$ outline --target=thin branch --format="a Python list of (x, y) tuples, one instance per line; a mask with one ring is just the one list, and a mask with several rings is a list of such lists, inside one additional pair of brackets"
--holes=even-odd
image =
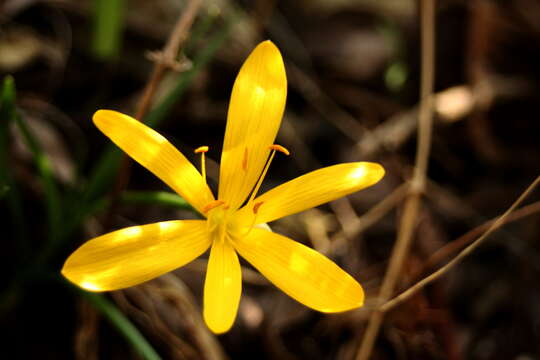
[[(459, 85), (450, 87), (434, 94), (434, 111), (436, 115), (435, 120), (442, 124), (452, 123), (463, 119), (472, 114), (478, 106), (497, 98), (516, 98), (531, 90), (532, 84), (527, 80), (521, 78), (488, 74), (482, 80), (482, 88), (489, 88), (489, 91), (475, 92), (473, 87), (466, 85)], [(404, 145), (414, 133), (418, 125), (418, 107), (416, 106), (395, 113), (368, 133), (363, 134), (356, 144), (357, 150), (366, 158), (375, 158), (380, 152), (387, 151), (394, 152)]]
[(204, 359), (211, 360), (219, 360), (228, 359), (217, 338), (208, 328), (205, 324), (196, 300), (190, 290), (182, 280), (171, 273), (163, 275), (158, 281), (147, 283), (150, 284), (159, 284), (158, 289), (158, 293), (165, 299), (176, 305), (176, 307), (189, 316), (187, 323), (188, 328), (193, 338), (194, 342), (198, 347)]
[(311, 76), (293, 64), (289, 63), (287, 68), (289, 81), (291, 85), (296, 87), (300, 93), (305, 97), (314, 108), (318, 112), (329, 122), (346, 136), (355, 141), (359, 138), (370, 133), (367, 129), (358, 122), (356, 118), (344, 110), (329, 97), (325, 93)]
[[(187, 38), (188, 32), (198, 12), (201, 5), (201, 0), (191, 0), (182, 14), (177, 21), (171, 34), (160, 55), (155, 57), (154, 67), (151, 75), (146, 85), (142, 96), (137, 108), (135, 118), (141, 122), (150, 108), (159, 84), (163, 78), (167, 69), (176, 67), (178, 53)], [(132, 161), (125, 155), (123, 155), (117, 178), (111, 196), (111, 204), (109, 210), (109, 215), (113, 214), (117, 207), (122, 190), (127, 186), (131, 173), (131, 167)], [(112, 219), (112, 215), (105, 218)]]
[(540, 182), (540, 175), (533, 182), (512, 205), (506, 212), (494, 221), (486, 232), (463, 250), (452, 260), (438, 270), (423, 279), (402, 293), (380, 307), (378, 313), (384, 313), (408, 299), (428, 284), (438, 279), (462, 261), (465, 257), (471, 253), (490, 235), (508, 221), (509, 216), (525, 199), (537, 186)]
[[(421, 275), (425, 270), (430, 269), (475, 240), (475, 238), (491, 227), (499, 218), (494, 218), (476, 227), (454, 240), (439, 249), (431, 255), (422, 267), (423, 269), (411, 276), (412, 279), (415, 279)], [(538, 201), (516, 210), (502, 220), (501, 226), (528, 216), (540, 212), (540, 201)]]
[(348, 240), (356, 237), (381, 219), (404, 199), (409, 185), (405, 183), (397, 187), (393, 191), (364, 214), (359, 217), (350, 225), (350, 229), (347, 235), (343, 229), (332, 237), (329, 253), (336, 253), (347, 244)]
[(158, 86), (162, 79), (168, 69), (177, 67), (177, 57), (181, 47), (187, 39), (187, 35), (199, 10), (201, 4), (201, 0), (191, 0), (175, 25), (173, 30), (163, 50), (157, 55), (153, 57), (155, 61), (152, 74), (145, 88), (137, 109), (135, 118), (141, 121), (149, 109)]
[[(433, 107), (434, 53), (435, 15), (435, 0), (420, 0), (421, 32), (421, 54), (422, 60), (418, 138), (417, 149), (413, 176), (409, 190), (409, 194), (406, 200), (397, 239), (393, 249), (388, 268), (379, 293), (379, 299), (385, 301), (391, 297), (400, 274), (403, 263), (408, 253), (420, 206), (420, 198), (425, 186), (427, 168), (431, 142)], [(375, 311), (371, 314), (368, 325), (356, 356), (356, 360), (367, 360), (370, 356), (384, 318), (384, 312)]]

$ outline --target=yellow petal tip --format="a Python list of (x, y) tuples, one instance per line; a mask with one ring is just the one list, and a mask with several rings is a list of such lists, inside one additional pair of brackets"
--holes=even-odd
[(96, 126), (99, 126), (102, 122), (108, 118), (110, 118), (112, 114), (117, 112), (110, 110), (101, 109), (101, 110), (96, 111), (93, 116), (93, 121)]
[(359, 162), (354, 170), (350, 172), (349, 177), (362, 183), (363, 187), (367, 187), (373, 185), (377, 183), (384, 177), (385, 173), (385, 169), (381, 165), (377, 163), (367, 162)]
[(103, 127), (109, 124), (118, 124), (119, 121), (124, 120), (128, 120), (137, 121), (128, 115), (119, 112), (114, 110), (100, 109), (94, 113), (93, 118), (94, 123), (99, 129), (103, 131)]
[(287, 84), (284, 62), (280, 51), (275, 44), (268, 40), (260, 43), (252, 52), (243, 64), (244, 72), (250, 74), (252, 76), (262, 69), (265, 73), (264, 83), (258, 84), (258, 85), (263, 87), (259, 90), (274, 88), (286, 88)]
[(232, 324), (228, 326), (223, 326), (220, 324), (212, 324), (208, 322), (209, 321), (205, 319), (205, 321), (208, 327), (214, 334), (219, 335), (223, 334), (227, 332), (231, 329), (232, 325)]
[(364, 292), (362, 286), (351, 277), (350, 279), (355, 282), (355, 286), (352, 286), (348, 291), (347, 296), (343, 296), (342, 301), (336, 303), (329, 307), (325, 308), (315, 309), (325, 313), (337, 313), (344, 312), (360, 308), (364, 305)]
[(61, 271), (61, 273), (68, 281), (77, 286), (85, 290), (93, 292), (101, 292), (107, 290), (100, 287), (95, 283), (91, 281), (87, 278), (82, 278), (73, 273), (65, 264)]
[(270, 40), (266, 40), (261, 42), (257, 45), (256, 49), (260, 47), (263, 48), (265, 47), (272, 51), (276, 51), (279, 52), (279, 51), (276, 45)]
[(207, 326), (213, 333), (218, 335), (223, 334), (229, 331), (232, 327), (235, 321), (236, 316), (232, 317), (226, 316), (220, 316), (216, 314), (209, 311), (205, 308), (203, 311), (203, 317), (205, 322)]

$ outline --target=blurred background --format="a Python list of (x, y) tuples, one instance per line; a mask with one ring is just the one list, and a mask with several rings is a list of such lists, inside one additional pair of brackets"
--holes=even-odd
[[(406, 184), (414, 167), (420, 78), (420, 37), (419, 4), (412, 0), (217, 1), (144, 0), (3, 0), (0, 4), (0, 205), (2, 232), (0, 304), (1, 359), (354, 359), (376, 304), (403, 210)], [(194, 213), (157, 178), (137, 164), (130, 165), (90, 121), (96, 109), (113, 109), (142, 117), (191, 158), (196, 147), (210, 145), (210, 159), (219, 160), (230, 92), (236, 75), (245, 58), (258, 42), (269, 38), (282, 50), (289, 83), (287, 107), (277, 142), (291, 150), (291, 157), (277, 157), (262, 187), (269, 188), (319, 167), (347, 161), (375, 161), (383, 164), (388, 173), (378, 185), (332, 203), (271, 223), (273, 230), (308, 245), (329, 256), (362, 283), (367, 294), (364, 308), (340, 314), (320, 314), (294, 302), (243, 261), (243, 293), (237, 321), (229, 333), (217, 337), (207, 330), (200, 315), (207, 254), (179, 270), (136, 287), (104, 294), (89, 294), (66, 283), (58, 273), (67, 256), (89, 238), (123, 227), (172, 219), (194, 218)], [(412, 246), (397, 280), (396, 295), (456, 256), (461, 249), (486, 230), (486, 222), (505, 211), (540, 172), (540, 3), (536, 0), (438, 0), (436, 6), (434, 125), (427, 184), (413, 234)], [(386, 314), (370, 359), (540, 359), (540, 246), (539, 195), (536, 191), (508, 223), (453, 270)], [(161, 52), (180, 17), (193, 21), (184, 30), (185, 38), (172, 60)], [(158, 66), (162, 70), (149, 106), (142, 106), (144, 89)], [(210, 183), (216, 184), (218, 164), (209, 160)]]

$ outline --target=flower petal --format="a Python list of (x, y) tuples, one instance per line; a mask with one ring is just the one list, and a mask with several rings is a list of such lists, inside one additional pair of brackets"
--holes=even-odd
[(221, 162), (219, 192), (218, 198), (228, 203), (232, 209), (237, 209), (244, 201), (256, 183), (263, 169), (270, 152), (269, 146), (273, 144), (280, 125), (285, 105), (287, 89), (287, 81), (283, 61), (280, 53), (276, 46), (270, 41), (265, 41), (258, 45), (244, 63), (235, 81), (231, 96)]
[(96, 126), (118, 146), (130, 156), (157, 176), (201, 213), (205, 205), (214, 200), (211, 191), (196, 168), (165, 138), (154, 130), (133, 118), (127, 115), (111, 110), (99, 110), (94, 114), (93, 119)]
[(173, 270), (191, 261), (206, 251), (210, 245), (210, 241), (207, 230), (206, 221), (196, 220), (186, 221), (169, 221), (121, 229), (98, 237), (87, 242), (80, 247), (67, 259), (61, 273), (69, 280), (82, 288), (92, 291), (104, 291), (120, 289), (141, 283)]
[(214, 241), (211, 251), (208, 265), (204, 289), (204, 318), (207, 325), (213, 332), (219, 334), (228, 331), (233, 324), (236, 317), (241, 294), (241, 269), (237, 254), (234, 249), (228, 241)]
[(358, 282), (333, 262), (318, 252), (286, 237), (260, 229), (254, 228), (246, 238), (236, 239), (234, 245), (239, 254), (247, 260), (275, 285), (287, 294), (304, 305), (322, 312), (340, 312), (363, 306), (364, 294), (362, 288)]
[[(254, 203), (263, 203), (258, 207), (257, 218), (257, 223), (269, 222), (279, 218), (305, 210), (336, 199), (370, 186), (376, 183), (383, 177), (385, 172), (382, 166), (376, 163), (363, 162), (345, 163), (323, 168), (306, 174), (274, 188), (255, 199)], [(253, 210), (247, 207), (240, 210), (236, 215), (240, 221), (247, 222), (253, 215)]]

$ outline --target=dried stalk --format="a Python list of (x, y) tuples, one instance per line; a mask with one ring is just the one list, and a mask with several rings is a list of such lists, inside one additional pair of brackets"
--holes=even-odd
[[(154, 67), (151, 75), (146, 85), (142, 96), (137, 108), (135, 118), (141, 121), (147, 113), (151, 105), (159, 84), (163, 78), (167, 70), (171, 68), (178, 68), (177, 56), (181, 47), (187, 38), (188, 33), (198, 12), (201, 5), (201, 0), (191, 0), (182, 14), (177, 21), (169, 38), (162, 51), (158, 55), (154, 56)], [(125, 154), (122, 159), (118, 174), (111, 196), (111, 201), (108, 213), (107, 219), (113, 219), (110, 215), (114, 212), (118, 205), (120, 194), (127, 185), (130, 177), (132, 161)]]
[[(459, 251), (472, 242), (485, 231), (486, 231), (500, 218), (494, 218), (472, 229), (439, 249), (431, 255), (423, 265), (421, 270), (409, 276), (413, 279), (418, 279), (427, 270), (432, 268)], [(523, 218), (534, 214), (540, 212), (540, 201), (538, 201), (516, 210), (502, 220), (501, 226), (511, 222), (519, 220)]]
[[(434, 40), (435, 26), (434, 22), (435, 8), (435, 0), (420, 0), (422, 57), (420, 100), (418, 138), (418, 142), (413, 176), (409, 190), (409, 194), (406, 200), (399, 230), (388, 268), (379, 293), (379, 300), (385, 301), (391, 297), (398, 279), (404, 261), (408, 253), (420, 206), (420, 198), (425, 186), (429, 152), (430, 152), (432, 125), (433, 103), (434, 55)], [(370, 356), (381, 325), (384, 318), (384, 312), (374, 311), (370, 317), (368, 325), (356, 356), (356, 360), (367, 360)]]
[(512, 205), (506, 212), (494, 221), (486, 232), (463, 250), (458, 255), (445, 265), (438, 270), (423, 279), (402, 293), (386, 303), (379, 308), (377, 313), (384, 313), (408, 299), (424, 287), (442, 276), (463, 260), (468, 255), (478, 247), (488, 236), (507, 222), (509, 216), (537, 186), (540, 182), (540, 175), (533, 182)]

